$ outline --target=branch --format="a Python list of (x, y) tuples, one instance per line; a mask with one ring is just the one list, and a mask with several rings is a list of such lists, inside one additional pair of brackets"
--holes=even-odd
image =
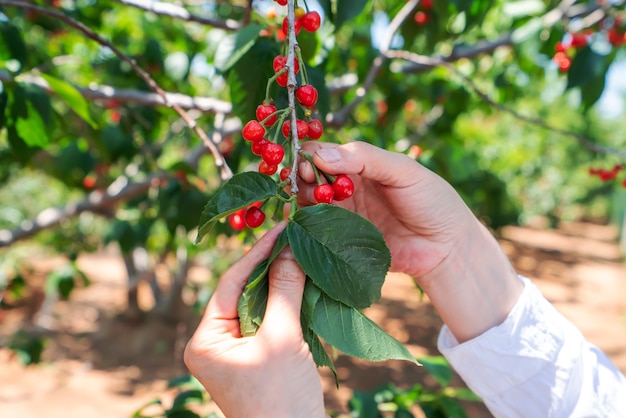
[(230, 19), (223, 21), (215, 19), (203, 17), (191, 14), (189, 11), (182, 7), (174, 4), (147, 0), (117, 0), (122, 4), (154, 13), (158, 15), (165, 16), (182, 20), (189, 22), (195, 22), (221, 29), (233, 31), (239, 29), (240, 25), (237, 21)]
[(8, 246), (20, 240), (28, 238), (46, 229), (53, 227), (66, 220), (85, 212), (104, 213), (114, 208), (117, 203), (135, 198), (147, 192), (150, 187), (152, 182), (156, 179), (166, 178), (166, 173), (160, 173), (149, 176), (145, 181), (138, 183), (129, 183), (117, 190), (112, 190), (111, 186), (107, 192), (98, 191), (94, 191), (89, 194), (85, 200), (77, 203), (72, 203), (62, 208), (48, 208), (39, 213), (33, 220), (23, 222), (21, 226), (13, 230), (0, 230), (0, 248)]
[[(288, 52), (287, 56), (288, 76), (287, 90), (288, 96), (288, 106), (290, 110), (289, 117), (291, 136), (293, 143), (293, 151), (292, 170), (290, 176), (290, 191), (292, 195), (296, 195), (299, 190), (297, 182), (297, 173), (298, 155), (301, 149), (298, 136), (295, 92), (296, 88), (295, 64), (296, 56), (296, 48), (299, 48), (295, 30), (295, 0), (288, 1)], [(299, 64), (304, 67), (304, 63), (302, 62)], [(302, 72), (306, 70), (303, 67)]]
[(215, 143), (213, 143), (203, 130), (198, 125), (179, 105), (170, 103), (165, 92), (148, 73), (136, 64), (135, 60), (125, 54), (111, 43), (103, 38), (91, 29), (82, 23), (70, 17), (59, 11), (45, 8), (21, 1), (0, 0), (0, 6), (5, 6), (22, 8), (55, 18), (61, 21), (83, 33), (86, 37), (93, 40), (99, 44), (108, 48), (121, 60), (129, 64), (136, 74), (156, 93), (162, 98), (166, 106), (175, 110), (186, 123), (201, 139), (204, 144), (211, 152), (214, 158), (216, 167), (220, 170), (221, 179), (224, 181), (233, 176), (232, 171)]
[(509, 107), (495, 101), (486, 93), (481, 90), (471, 78), (465, 75), (458, 70), (450, 63), (440, 59), (421, 55), (405, 51), (387, 51), (386, 56), (390, 59), (399, 59), (408, 61), (414, 64), (435, 67), (441, 66), (446, 68), (461, 79), (481, 100), (495, 108), (511, 115), (518, 120), (538, 126), (555, 133), (573, 138), (586, 148), (594, 152), (611, 155), (615, 155), (621, 158), (626, 158), (626, 151), (604, 146), (596, 143), (585, 136), (576, 132), (556, 127), (547, 123), (541, 118), (524, 115)]
[[(211, 113), (230, 114), (232, 111), (232, 105), (228, 102), (209, 97), (195, 97), (177, 93), (165, 92), (166, 100), (160, 95), (155, 93), (133, 89), (123, 89), (105, 85), (91, 85), (87, 88), (75, 87), (87, 100), (114, 100), (120, 103), (134, 103), (145, 106), (150, 106), (154, 107), (159, 106), (176, 105), (187, 110), (198, 110), (204, 112)], [(34, 84), (41, 88), (46, 92), (50, 94), (56, 94), (50, 87), (46, 80), (38, 76), (30, 74), (24, 74), (19, 76), (18, 80)], [(16, 81), (15, 77), (9, 73), (0, 69), (0, 81), (7, 82)]]
[(328, 115), (326, 121), (328, 125), (336, 128), (340, 128), (346, 123), (349, 116), (363, 99), (373, 84), (378, 74), (386, 61), (386, 54), (390, 48), (395, 34), (401, 25), (418, 5), (420, 0), (408, 0), (402, 8), (394, 17), (389, 25), (381, 43), (379, 54), (374, 60), (370, 69), (361, 87), (357, 89), (355, 98), (352, 101), (336, 112)]

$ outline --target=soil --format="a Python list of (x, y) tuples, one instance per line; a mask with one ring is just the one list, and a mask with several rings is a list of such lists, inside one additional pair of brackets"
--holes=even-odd
[[(62, 261), (55, 259), (33, 260), (31, 273), (27, 278), (31, 290), (28, 298), (0, 312), (0, 342), (21, 328), (48, 336), (42, 364), (23, 367), (10, 350), (0, 347), (0, 417), (91, 418), (129, 417), (147, 403), (159, 397), (167, 406), (174, 394), (167, 387), (167, 380), (187, 373), (181, 358), (184, 345), (197, 324), (197, 317), (191, 315), (173, 323), (149, 315), (133, 322), (120, 315), (125, 305), (125, 272), (122, 260), (115, 251), (110, 250), (97, 254), (87, 254), (79, 257), (79, 264), (92, 282), (91, 286), (76, 290), (68, 301), (49, 301), (43, 297), (44, 275)], [(562, 313), (576, 324), (590, 341), (600, 347), (622, 371), (626, 371), (626, 266), (617, 243), (617, 231), (614, 227), (584, 223), (569, 223), (552, 230), (528, 227), (505, 227), (499, 233), (501, 246), (510, 257), (519, 273), (531, 278)], [(415, 356), (437, 354), (436, 339), (442, 323), (427, 299), (421, 300), (411, 278), (391, 274), (383, 287), (383, 300), (366, 311), (367, 315), (406, 345)], [(371, 390), (389, 381), (403, 388), (419, 383), (436, 388), (436, 382), (421, 369), (405, 362), (368, 363), (340, 355), (336, 363), (341, 386), (337, 389), (330, 371), (321, 369), (328, 409), (344, 416), (353, 390)], [(470, 417), (490, 417), (487, 411), (481, 404), (465, 404)], [(453, 383), (461, 387), (464, 383), (456, 376)], [(195, 275), (202, 277), (204, 273), (196, 270)]]

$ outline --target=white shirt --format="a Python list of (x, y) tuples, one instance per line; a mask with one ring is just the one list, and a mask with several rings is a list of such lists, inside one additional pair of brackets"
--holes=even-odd
[(472, 340), (459, 344), (447, 327), (443, 327), (438, 340), (438, 348), (471, 389), (482, 398), (489, 410), (497, 417), (559, 418), (588, 417), (626, 418), (626, 378), (598, 348), (586, 341), (578, 329), (555, 309), (542, 295), (537, 287), (525, 278), (521, 278), (525, 285), (523, 292), (505, 321)]

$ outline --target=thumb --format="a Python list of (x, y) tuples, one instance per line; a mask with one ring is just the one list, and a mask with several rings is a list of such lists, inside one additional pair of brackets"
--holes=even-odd
[(406, 187), (411, 185), (415, 182), (415, 178), (409, 174), (413, 172), (419, 175), (421, 170), (427, 170), (409, 157), (403, 154), (387, 151), (364, 142), (354, 142), (332, 148), (322, 147), (313, 152), (313, 160), (320, 169), (331, 174), (357, 174), (364, 178), (372, 180), (385, 186), (400, 187)]
[(288, 247), (275, 258), (269, 270), (269, 288), (267, 305), (265, 315), (259, 332), (270, 334), (274, 338), (287, 335), (293, 336), (295, 331), (301, 340), (300, 312), (305, 283), (305, 275), (293, 256)]

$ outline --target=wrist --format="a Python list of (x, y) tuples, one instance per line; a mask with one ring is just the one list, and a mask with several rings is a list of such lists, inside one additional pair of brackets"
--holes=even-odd
[(469, 224), (467, 232), (456, 241), (447, 257), (435, 268), (420, 280), (420, 284), (447, 326), (459, 342), (470, 340), (504, 321), (522, 292), (523, 286), (505, 254), (496, 240), (487, 229), (474, 218)]

